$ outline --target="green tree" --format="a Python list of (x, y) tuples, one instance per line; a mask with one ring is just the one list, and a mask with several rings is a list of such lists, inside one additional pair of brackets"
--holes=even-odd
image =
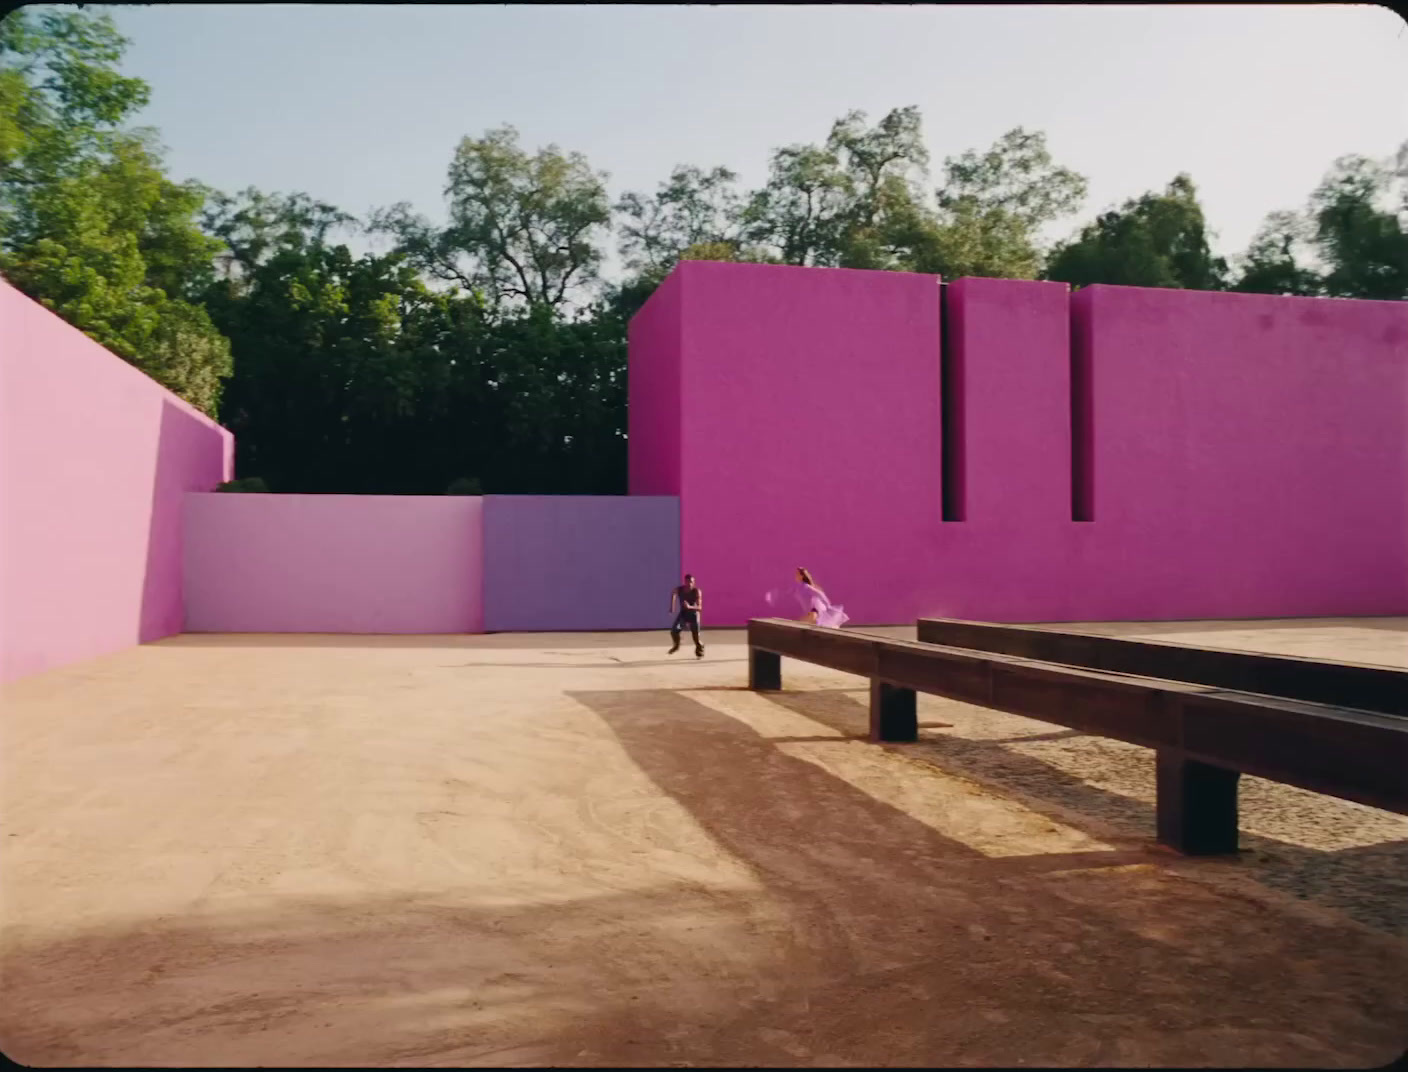
[(912, 106), (892, 110), (873, 126), (867, 126), (865, 112), (852, 111), (834, 123), (827, 141), (827, 150), (836, 157), (848, 199), (840, 225), (836, 262), (843, 267), (902, 270), (913, 266), (915, 247), (934, 226), (933, 214), (925, 205), (919, 182), (925, 175), (929, 157), (923, 142), (919, 109)]
[(938, 223), (918, 244), (915, 263), (922, 270), (940, 273), (950, 278), (974, 276), (1032, 279), (1038, 276), (1044, 259), (1039, 236), (1043, 227), (1075, 211), (1083, 201), (1088, 187), (1084, 176), (1055, 163), (1047, 147), (1044, 134), (1017, 127), (1001, 136), (986, 152), (969, 151), (944, 161), (944, 183), (937, 191)]
[[(448, 360), (422, 344), (426, 320), (442, 315), (447, 296), (431, 293), (402, 255), (354, 257), (345, 245), (329, 246), (312, 234), (296, 240), (291, 220), (274, 218), (269, 232), (283, 234), (277, 247), (263, 246), (257, 259), (237, 262), (235, 272), (211, 285), (206, 306), (233, 346), (236, 367), (225, 400), (225, 422), (236, 435), (238, 470), (260, 475), (285, 492), (356, 492), (413, 490), (437, 494), (454, 474), (429, 480), (401, 444), (411, 434), (426, 385), (438, 382), (423, 362)], [(272, 200), (256, 194), (252, 201), (266, 205)]]
[(1120, 209), (1102, 214), (1073, 240), (1057, 247), (1050, 257), (1046, 277), (1078, 287), (1099, 283), (1152, 287), (1212, 290), (1223, 287), (1228, 269), (1224, 260), (1211, 254), (1203, 212), (1190, 176), (1179, 174), (1161, 194), (1152, 192), (1128, 201)]
[(721, 166), (706, 172), (695, 166), (677, 166), (653, 196), (628, 191), (618, 201), (614, 209), (624, 218), (620, 225), (620, 251), (627, 268), (643, 278), (663, 279), (678, 261), (691, 252), (699, 259), (737, 260), (742, 250), (742, 199), (735, 187), (737, 174)]
[(201, 200), (198, 190), (166, 180), (154, 155), (142, 139), (135, 136), (116, 144), (107, 159), (91, 159), (75, 173), (32, 188), (24, 199), (25, 230), (8, 233), (0, 247), (0, 267), (13, 284), (204, 412), (217, 413), (222, 383), (231, 368), (229, 348), (202, 307), (192, 302), (208, 274), (218, 244), (201, 233), (194, 217)]
[(463, 453), (486, 459), (480, 470), (486, 492), (622, 494), (625, 490), (625, 424), (626, 360), (625, 325), (598, 308), (583, 310), (569, 320), (540, 305), (518, 310), (484, 324), (460, 378), (460, 391), (476, 393), (483, 401), (477, 408), (475, 447)]
[(325, 224), (337, 214), (304, 198), (247, 193), (220, 203), (211, 224), (244, 253), (211, 288), (207, 303), (233, 343), (237, 363), (226, 401), (227, 425), (236, 432), (239, 470), (263, 476), (281, 491), (437, 494), (471, 474), (487, 492), (608, 493), (624, 490), (625, 322), (595, 306), (571, 316), (543, 305), (506, 304), (496, 309), (476, 296), (430, 289), (404, 254), (354, 258), (344, 245), (332, 245)]
[(20, 9), (0, 19), (0, 176), (7, 210), (13, 210), (10, 198), (33, 186), (75, 173), (83, 164), (111, 149), (112, 139), (123, 136), (125, 123), (149, 102), (149, 87), (139, 79), (122, 76), (116, 69), (128, 43), (117, 31), (110, 17), (86, 11), (52, 10), (38, 12)]
[(610, 225), (610, 207), (605, 188), (605, 174), (593, 171), (581, 153), (565, 153), (552, 144), (530, 155), (519, 146), (516, 129), (503, 125), (479, 139), (463, 138), (449, 168), (446, 190), (450, 212), (449, 226), (438, 229), (402, 203), (373, 215), (373, 227), (397, 236), (398, 246), (417, 266), (433, 276), (485, 294), (493, 307), (514, 303), (561, 308), (591, 292), (604, 254), (597, 240)]
[(851, 204), (851, 183), (841, 167), (839, 156), (832, 149), (806, 145), (793, 145), (773, 151), (766, 185), (751, 194), (742, 215), (745, 239), (762, 247), (769, 258), (788, 265), (834, 265), (839, 262), (847, 212)]
[(825, 146), (792, 146), (775, 152), (766, 186), (749, 197), (743, 216), (746, 235), (784, 263), (935, 272), (950, 277), (973, 275), (1034, 278), (1042, 265), (1041, 228), (1075, 210), (1086, 195), (1086, 179), (1053, 161), (1042, 133), (1015, 127), (982, 154), (972, 150), (944, 162), (944, 180), (932, 202), (919, 187), (929, 163), (917, 107), (894, 109), (871, 127), (862, 112), (851, 112), (835, 122)]
[(207, 284), (217, 243), (200, 232), (196, 219), (204, 197), (199, 187), (167, 180), (153, 133), (122, 126), (148, 99), (146, 84), (116, 73), (125, 44), (108, 17), (82, 11), (20, 12), (0, 22), (0, 268), (14, 285), (202, 410), (216, 414), (223, 379), (230, 371), (229, 347), (194, 299)]
[(1309, 226), (1303, 213), (1283, 210), (1270, 214), (1254, 236), (1247, 251), (1240, 259), (1238, 276), (1229, 289), (1241, 292), (1306, 296), (1315, 296), (1324, 293), (1324, 278), (1312, 265), (1313, 254), (1308, 241)]
[(1400, 170), (1360, 155), (1339, 158), (1311, 197), (1309, 213), (1314, 229), (1314, 243), (1325, 266), (1324, 289), (1329, 296), (1394, 300), (1408, 299), (1408, 211), (1408, 183), (1404, 183), (1401, 168), (1408, 160), (1408, 142), (1396, 156)]
[(221, 243), (221, 249), (217, 259), (224, 279), (243, 278), (278, 253), (302, 252), (327, 246), (330, 238), (339, 231), (354, 233), (360, 228), (355, 218), (331, 205), (316, 200), (303, 193), (286, 194), (267, 194), (250, 187), (233, 196), (212, 190), (207, 191), (201, 218), (204, 229)]
[(1240, 271), (1232, 289), (1249, 292), (1394, 300), (1408, 299), (1408, 145), (1406, 141), (1391, 160), (1377, 161), (1357, 154), (1336, 159), (1303, 211), (1278, 211), (1268, 216), (1239, 261)]

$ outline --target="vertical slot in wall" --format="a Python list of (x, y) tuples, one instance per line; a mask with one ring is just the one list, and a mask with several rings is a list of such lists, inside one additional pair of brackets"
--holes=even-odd
[(1079, 294), (1072, 296), (1070, 307), (1071, 496), (1072, 521), (1089, 522), (1094, 520), (1094, 463), (1093, 418), (1094, 399), (1090, 321), (1091, 312), (1089, 296), (1083, 301)]
[(941, 459), (942, 521), (961, 522), (966, 519), (966, 511), (963, 358), (955, 343), (959, 336), (954, 324), (955, 311), (958, 304), (950, 299), (951, 289), (949, 283), (940, 283)]

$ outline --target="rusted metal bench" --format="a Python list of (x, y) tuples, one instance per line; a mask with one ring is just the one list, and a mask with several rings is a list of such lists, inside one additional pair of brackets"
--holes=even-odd
[(780, 690), (782, 656), (870, 678), (870, 739), (880, 741), (917, 740), (916, 693), (934, 694), (1152, 748), (1156, 750), (1157, 840), (1189, 856), (1235, 852), (1238, 846), (1237, 787), (1241, 772), (1408, 815), (1408, 719), (1384, 713), (1183, 681), (1165, 680), (953, 646), (904, 641), (774, 619), (755, 619), (748, 623), (750, 689)]

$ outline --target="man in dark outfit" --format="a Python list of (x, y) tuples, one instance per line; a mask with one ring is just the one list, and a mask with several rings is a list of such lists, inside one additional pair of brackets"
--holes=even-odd
[(691, 574), (685, 574), (684, 583), (672, 590), (670, 609), (674, 614), (677, 600), (680, 607), (671, 628), (673, 645), (668, 654), (674, 654), (679, 649), (682, 629), (687, 625), (694, 641), (696, 657), (702, 657), (705, 649), (700, 641), (699, 627), (702, 604), (702, 594)]

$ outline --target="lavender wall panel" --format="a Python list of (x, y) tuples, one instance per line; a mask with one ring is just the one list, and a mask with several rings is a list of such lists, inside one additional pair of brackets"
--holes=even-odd
[(667, 628), (669, 593), (681, 574), (679, 499), (665, 496), (486, 496), (483, 514), (484, 566), (484, 626), (486, 631), (595, 631)]

